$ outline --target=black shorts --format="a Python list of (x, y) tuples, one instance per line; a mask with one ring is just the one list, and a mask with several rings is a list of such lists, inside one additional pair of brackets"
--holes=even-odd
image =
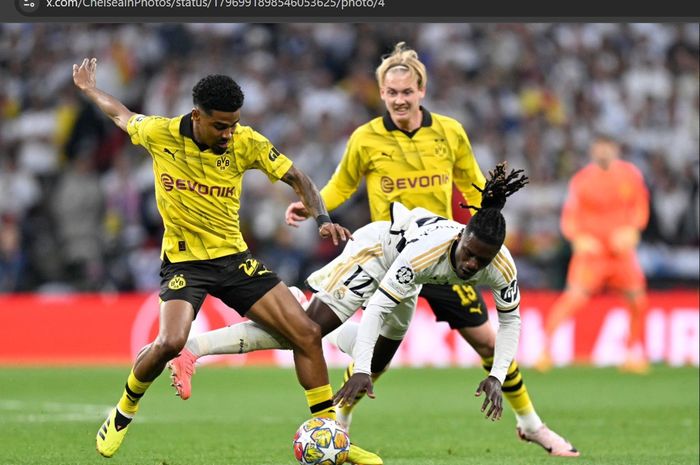
[(162, 301), (178, 299), (188, 301), (194, 308), (196, 316), (207, 294), (218, 298), (243, 316), (259, 299), (280, 282), (278, 276), (273, 272), (267, 269), (264, 264), (253, 258), (251, 252), (247, 251), (210, 260), (192, 261), (172, 263), (166, 257), (161, 266), (161, 289), (159, 295)]
[(446, 321), (452, 329), (479, 326), (488, 321), (488, 314), (487, 307), (479, 291), (471, 285), (446, 285), (424, 284), (420, 295), (428, 301), (437, 321)]

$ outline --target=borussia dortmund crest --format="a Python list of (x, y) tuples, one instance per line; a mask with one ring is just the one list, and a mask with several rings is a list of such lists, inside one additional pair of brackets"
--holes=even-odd
[(216, 163), (217, 170), (224, 171), (229, 168), (231, 164), (231, 160), (229, 156), (221, 156), (217, 158)]
[(435, 146), (434, 150), (435, 156), (440, 157), (438, 158), (443, 158), (447, 155), (448, 151), (448, 147), (446, 143), (445, 139), (435, 139)]
[(168, 284), (168, 288), (172, 290), (178, 290), (184, 288), (186, 285), (186, 281), (183, 274), (178, 274), (171, 279)]

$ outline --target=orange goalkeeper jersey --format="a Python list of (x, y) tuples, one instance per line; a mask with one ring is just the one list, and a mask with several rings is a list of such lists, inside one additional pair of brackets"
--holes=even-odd
[(649, 216), (649, 194), (641, 173), (633, 164), (622, 160), (614, 160), (606, 171), (594, 163), (589, 164), (574, 175), (570, 182), (568, 196), (562, 212), (561, 225), (565, 237), (571, 241), (576, 235), (583, 233), (592, 235), (599, 239), (603, 244), (608, 245), (611, 232), (620, 227), (631, 226), (639, 230), (645, 229)]

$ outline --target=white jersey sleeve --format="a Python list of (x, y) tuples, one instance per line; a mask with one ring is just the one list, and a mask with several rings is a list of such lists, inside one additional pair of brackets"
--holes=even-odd
[[(353, 354), (356, 372), (371, 373), (371, 360), (376, 342), (387, 316), (393, 312), (399, 304), (418, 295), (422, 287), (423, 275), (430, 272), (435, 263), (444, 259), (456, 237), (455, 230), (450, 228), (439, 231), (435, 231), (431, 234), (419, 234), (414, 238), (406, 242), (380, 282), (378, 288), (368, 301), (362, 317)], [(406, 328), (411, 321), (402, 321), (397, 323)], [(406, 312), (401, 314), (410, 320), (413, 312)]]
[(507, 248), (503, 246), (492, 262), (481, 272), (477, 283), (487, 285), (491, 288), (498, 312), (499, 326), (496, 337), (494, 361), (489, 375), (496, 377), (503, 384), (509, 367), (517, 352), (521, 325), (519, 312), (520, 294), (517, 282), (517, 270), (511, 255)]
[[(387, 317), (401, 301), (419, 293), (422, 286), (415, 283), (415, 273), (402, 253), (391, 266), (380, 283), (378, 288), (368, 301), (361, 320), (357, 335), (357, 339), (353, 353), (354, 365), (355, 372), (370, 374), (373, 351), (382, 326)], [(404, 323), (408, 325), (409, 321)]]

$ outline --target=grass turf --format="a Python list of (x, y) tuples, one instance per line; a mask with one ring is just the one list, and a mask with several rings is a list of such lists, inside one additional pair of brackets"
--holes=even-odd
[[(524, 369), (525, 380), (541, 418), (553, 429), (568, 438), (583, 453), (579, 459), (551, 458), (538, 446), (519, 441), (514, 434), (514, 416), (508, 408), (500, 422), (486, 421), (479, 411), (480, 401), (472, 395), (483, 374), (478, 369), (393, 369), (375, 386), (376, 400), (363, 400), (355, 414), (351, 438), (358, 444), (381, 455), (387, 465), (522, 465), (563, 463), (619, 465), (674, 465), (699, 463), (699, 369), (657, 367), (647, 376), (623, 375), (614, 370), (576, 367), (556, 370), (544, 376)], [(52, 464), (167, 465), (295, 465), (290, 440), (297, 426), (308, 417), (304, 397), (292, 370), (269, 368), (229, 368), (209, 366), (200, 368), (194, 379), (193, 397), (185, 403), (174, 395), (166, 374), (160, 377), (149, 391), (120, 451), (108, 463), (94, 451), (94, 436), (107, 411), (118, 399), (129, 368), (32, 368), (0, 367), (0, 465)], [(338, 369), (330, 371), (336, 387), (341, 376)]]

